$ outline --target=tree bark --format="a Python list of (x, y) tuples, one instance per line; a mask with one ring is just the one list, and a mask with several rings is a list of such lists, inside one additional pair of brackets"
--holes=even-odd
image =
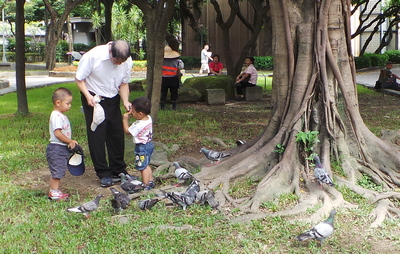
[(54, 69), (56, 62), (56, 46), (58, 42), (62, 37), (62, 30), (63, 26), (72, 10), (78, 5), (82, 3), (87, 0), (65, 0), (64, 13), (57, 13), (55, 9), (52, 6), (49, 0), (43, 0), (47, 11), (48, 11), (50, 18), (50, 22), (48, 25), (46, 32), (47, 39), (46, 44), (46, 53), (45, 57), (46, 65), (46, 69), (50, 70)]
[[(224, 22), (224, 16), (217, 0), (210, 0), (211, 4), (213, 4), (216, 15), (216, 22), (221, 29), (224, 43), (223, 48), (226, 60), (227, 74), (235, 78), (241, 72), (244, 61), (246, 57), (251, 55), (257, 45), (256, 44), (257, 39), (261, 31), (261, 29), (266, 20), (269, 9), (269, 5), (268, 1), (256, 1), (250, 0), (249, 3), (253, 8), (254, 14), (254, 18), (252, 22), (245, 19), (244, 15), (242, 15), (239, 2), (230, 0), (228, 2), (231, 9)], [(250, 38), (243, 47), (240, 55), (236, 63), (232, 60), (231, 49), (231, 37), (230, 30), (236, 18), (238, 18), (251, 34)]]
[[(374, 183), (382, 184), (384, 190), (390, 190), (400, 187), (400, 154), (393, 146), (376, 137), (365, 125), (359, 111), (355, 77), (355, 68), (350, 46), (350, 0), (324, 0), (320, 1), (308, 0), (269, 0), (272, 16), (274, 71), (272, 98), (272, 116), (263, 134), (253, 140), (230, 151), (232, 155), (217, 166), (205, 167), (195, 177), (205, 182), (209, 189), (220, 188), (227, 200), (235, 207), (247, 213), (260, 213), (262, 204), (267, 201), (271, 201), (285, 193), (295, 193), (301, 200), (295, 207), (275, 215), (291, 215), (304, 212), (311, 206), (320, 205), (321, 207), (312, 218), (318, 219), (321, 214), (326, 214), (334, 207), (350, 205), (336, 188), (324, 185), (321, 189), (312, 172), (313, 167), (307, 159), (315, 153), (320, 155), (324, 167), (339, 185), (343, 185), (359, 194), (374, 200), (379, 204), (372, 214), (376, 219), (372, 227), (379, 226), (389, 213), (396, 215), (400, 212), (389, 199), (400, 199), (398, 194), (385, 195), (357, 186), (357, 181), (364, 173), (372, 177)], [(238, 179), (251, 176), (259, 177), (260, 181), (255, 191), (245, 200), (236, 200), (229, 195), (230, 184)], [(314, 144), (312, 151), (307, 150), (304, 145), (296, 141), (296, 133), (317, 131), (319, 142)], [(336, 175), (337, 171), (332, 171), (331, 162), (341, 166), (345, 177)], [(275, 150), (277, 144), (286, 148), (282, 154), (278, 154)], [(250, 218), (259, 218), (263, 215), (255, 215)]]
[(24, 10), (25, 0), (17, 0), (16, 5), (16, 78), (17, 94), (18, 108), (17, 113), (23, 115), (29, 114), (28, 104), (26, 91), (25, 70), (25, 27)]
[(102, 0), (103, 3), (105, 8), (104, 9), (105, 17), (104, 34), (104, 38), (105, 42), (111, 41), (112, 39), (111, 22), (112, 24), (112, 8), (114, 1), (115, 0)]
[(146, 86), (146, 95), (151, 101), (152, 105), (151, 114), (153, 122), (157, 123), (157, 118), (160, 100), (161, 92), (162, 73), (163, 55), (165, 43), (165, 37), (168, 23), (172, 15), (175, 5), (175, 0), (167, 0), (150, 2), (143, 0), (131, 0), (131, 3), (135, 4), (144, 12), (147, 35), (147, 63)]

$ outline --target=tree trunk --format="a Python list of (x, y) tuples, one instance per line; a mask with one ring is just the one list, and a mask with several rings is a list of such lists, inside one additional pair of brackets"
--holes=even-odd
[(112, 33), (111, 29), (112, 19), (112, 8), (114, 1), (115, 0), (103, 0), (105, 17), (104, 34), (104, 38), (105, 42), (111, 41), (112, 39)]
[(53, 8), (51, 3), (47, 0), (43, 0), (43, 1), (48, 12), (50, 17), (50, 23), (47, 28), (46, 33), (46, 53), (45, 57), (46, 65), (46, 69), (50, 70), (54, 69), (56, 62), (56, 46), (58, 42), (62, 35), (62, 28), (72, 10), (77, 6), (87, 0), (65, 0), (65, 7), (63, 13), (57, 13), (55, 9)]
[(27, 97), (26, 89), (25, 72), (25, 27), (24, 10), (25, 0), (17, 0), (16, 5), (16, 78), (17, 94), (18, 108), (17, 113), (20, 114), (25, 115), (29, 114), (28, 104)]
[[(220, 9), (219, 2), (215, 0), (210, 0), (211, 4), (213, 4), (216, 15), (216, 22), (222, 31), (222, 35), (224, 43), (223, 48), (225, 55), (226, 60), (227, 74), (231, 76), (235, 79), (237, 75), (241, 72), (244, 60), (248, 56), (250, 56), (255, 47), (257, 39), (261, 31), (261, 29), (266, 20), (267, 14), (270, 8), (269, 7), (268, 1), (256, 1), (250, 0), (249, 2), (253, 8), (254, 14), (254, 18), (252, 22), (247, 21), (244, 16), (241, 12), (239, 2), (233, 1), (228, 1), (231, 8), (229, 15), (224, 16), (222, 10)], [(251, 34), (249, 41), (243, 46), (242, 50), (237, 62), (235, 64), (232, 58), (231, 51), (231, 37), (230, 30), (236, 18), (238, 18)]]
[(170, 0), (156, 1), (151, 4), (144, 0), (131, 0), (132, 3), (137, 5), (143, 12), (145, 17), (146, 30), (147, 34), (147, 64), (146, 87), (146, 96), (150, 99), (152, 104), (151, 115), (154, 123), (157, 123), (157, 118), (160, 100), (162, 76), (163, 51), (165, 44), (165, 38), (168, 22), (172, 15), (175, 5), (175, 0)]
[[(312, 173), (312, 167), (306, 158), (315, 153), (320, 155), (324, 167), (339, 185), (344, 185), (354, 191), (379, 203), (379, 208), (371, 212), (377, 219), (371, 226), (379, 226), (383, 217), (390, 213), (398, 215), (400, 211), (391, 204), (390, 198), (400, 199), (395, 192), (382, 194), (357, 186), (357, 180), (361, 178), (362, 173), (370, 175), (374, 182), (381, 184), (385, 190), (392, 190), (399, 187), (400, 154), (395, 148), (373, 135), (364, 124), (359, 112), (355, 78), (355, 68), (350, 46), (350, 1), (334, 0), (315, 1), (311, 0), (270, 0), (272, 16), (274, 71), (272, 102), (272, 116), (264, 133), (259, 137), (231, 151), (232, 155), (217, 166), (203, 167), (196, 177), (206, 182), (207, 186), (212, 189), (221, 186), (221, 192), (232, 205), (249, 213), (260, 213), (262, 203), (276, 198), (285, 193), (294, 193), (300, 197), (298, 205), (289, 210), (276, 213), (276, 215), (290, 215), (300, 213), (315, 205), (323, 205), (310, 220), (319, 220), (321, 214), (326, 214), (334, 207), (349, 205), (338, 190), (329, 186), (320, 187)], [(246, 199), (236, 200), (229, 195), (229, 185), (240, 177), (259, 177), (260, 181), (254, 193)], [(296, 134), (317, 130), (320, 143), (313, 143), (311, 152), (305, 144), (296, 142)], [(331, 162), (341, 166), (342, 172), (331, 170)], [(277, 144), (286, 148), (281, 155), (275, 151)], [(260, 218), (260, 215), (247, 215), (238, 219)]]

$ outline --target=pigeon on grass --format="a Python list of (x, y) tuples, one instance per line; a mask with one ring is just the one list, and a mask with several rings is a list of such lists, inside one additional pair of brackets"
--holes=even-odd
[(243, 145), (247, 142), (244, 140), (237, 140), (236, 143), (237, 146)]
[(125, 173), (120, 173), (119, 175), (121, 178), (121, 189), (125, 191), (127, 194), (131, 194), (139, 191), (144, 189), (146, 186), (141, 181), (134, 179), (133, 179), (128, 175), (123, 174)]
[(79, 206), (71, 208), (66, 209), (67, 212), (83, 213), (83, 214), (86, 218), (90, 218), (90, 214), (89, 213), (94, 211), (98, 208), (101, 197), (103, 197), (103, 195), (102, 194), (98, 194), (95, 199), (85, 203)]
[[(194, 176), (186, 169), (181, 167), (178, 162), (173, 162), (173, 164), (175, 167), (175, 176), (180, 180), (186, 181), (187, 180), (194, 179)], [(180, 185), (179, 181), (178, 183), (174, 185), (178, 187)]]
[(182, 180), (186, 180), (193, 179), (194, 177), (188, 170), (180, 166), (178, 162), (173, 162), (173, 166), (174, 165), (176, 170), (175, 171), (175, 175), (178, 179)]
[(314, 171), (314, 175), (316, 179), (322, 188), (322, 184), (325, 183), (333, 187), (335, 187), (335, 185), (327, 172), (323, 167), (318, 156), (316, 155), (315, 154), (314, 158), (316, 166), (315, 165)]
[(203, 190), (205, 191), (198, 192), (196, 196), (196, 198), (201, 205), (205, 205), (205, 203), (207, 203), (214, 209), (216, 209), (219, 205), (219, 204), (215, 199), (214, 193), (213, 192), (208, 190)]
[(173, 202), (173, 203), (178, 205), (182, 207), (184, 211), (185, 209), (186, 211), (186, 207), (189, 206), (194, 203), (194, 202), (196, 198), (195, 196), (190, 196), (184, 193), (172, 192), (167, 192), (163, 190), (159, 190), (162, 192), (162, 197), (167, 198)]
[(310, 230), (303, 233), (297, 236), (297, 240), (302, 241), (309, 239), (315, 239), (319, 241), (322, 246), (323, 241), (333, 233), (334, 229), (334, 217), (336, 213), (336, 209), (333, 209), (330, 213), (329, 217), (325, 221), (321, 222), (314, 227)]
[(219, 205), (219, 204), (215, 199), (214, 193), (211, 191), (210, 191), (206, 194), (205, 198), (207, 202), (212, 208), (212, 209), (216, 209)]
[(204, 205), (206, 201), (206, 195), (207, 195), (209, 191), (208, 190), (204, 190), (202, 191), (201, 191), (196, 194), (196, 198), (201, 205)]
[(127, 194), (119, 191), (114, 188), (111, 187), (110, 190), (113, 196), (112, 203), (114, 209), (119, 207), (121, 209), (126, 209), (129, 204), (131, 200)]
[(226, 157), (231, 155), (228, 153), (219, 152), (211, 150), (209, 150), (205, 148), (201, 148), (200, 152), (202, 152), (205, 156), (207, 159), (211, 160), (211, 163), (217, 162), (214, 164), (216, 164), (220, 163), (221, 159), (225, 158)]
[(187, 193), (187, 195), (192, 197), (196, 197), (197, 193), (200, 191), (200, 181), (196, 179), (194, 179), (190, 185), (188, 187), (185, 192), (186, 195)]
[(140, 200), (138, 203), (140, 209), (145, 210), (150, 210), (154, 205), (160, 201), (159, 199), (153, 198), (155, 199), (150, 199)]

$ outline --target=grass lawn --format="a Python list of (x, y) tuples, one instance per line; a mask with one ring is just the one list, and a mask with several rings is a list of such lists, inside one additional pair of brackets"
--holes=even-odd
[[(49, 202), (46, 197), (48, 188), (43, 179), (48, 177), (45, 149), (48, 142), (48, 118), (52, 109), (51, 94), (57, 86), (28, 90), (29, 117), (14, 116), (17, 106), (15, 93), (0, 96), (0, 205), (1, 253), (217, 253), (400, 253), (400, 240), (399, 219), (388, 219), (379, 229), (368, 229), (371, 219), (368, 215), (374, 206), (362, 197), (343, 187), (337, 187), (347, 201), (356, 204), (357, 208), (339, 208), (335, 220), (336, 232), (320, 247), (315, 241), (297, 242), (294, 237), (313, 226), (299, 221), (300, 217), (272, 217), (245, 224), (234, 224), (230, 220), (241, 213), (232, 207), (224, 207), (220, 213), (207, 206), (192, 205), (185, 211), (167, 206), (160, 202), (151, 211), (141, 211), (136, 204), (136, 200), (118, 216), (114, 215), (107, 195), (101, 200), (99, 209), (87, 220), (80, 214), (68, 213), (64, 210), (94, 198), (99, 190), (88, 180), (86, 189), (70, 187), (69, 191), (74, 195), (69, 202)], [(156, 140), (168, 145), (177, 144), (181, 147), (176, 154), (171, 155), (171, 159), (189, 154), (196, 155), (200, 146), (214, 146), (203, 136), (216, 136), (228, 143), (233, 143), (238, 138), (247, 140), (259, 134), (267, 124), (270, 108), (268, 95), (271, 88), (267, 84), (266, 99), (260, 102), (217, 106), (208, 106), (204, 104), (180, 104), (177, 112), (165, 111), (159, 113), (159, 123), (154, 127)], [(381, 95), (360, 87), (359, 92), (361, 113), (368, 125), (379, 135), (381, 128), (399, 130), (398, 98)], [(74, 97), (71, 110), (66, 113), (71, 122), (74, 139), (87, 149), (84, 119), (81, 112), (79, 92), (74, 83), (63, 85), (72, 90)], [(280, 196), (274, 201), (262, 203), (264, 210), (272, 212), (279, 211), (295, 205), (299, 198), (293, 194)], [(257, 179), (248, 178), (232, 184), (230, 194), (235, 197), (247, 195), (254, 189)], [(377, 188), (368, 178), (358, 184), (364, 187)], [(310, 207), (308, 213), (301, 216), (309, 216), (320, 207)], [(89, 157), (85, 162), (89, 171), (93, 171)], [(80, 177), (71, 178), (71, 187)], [(136, 91), (132, 99), (144, 94)], [(262, 76), (258, 84), (265, 84)], [(141, 198), (148, 198), (154, 194), (149, 194)]]

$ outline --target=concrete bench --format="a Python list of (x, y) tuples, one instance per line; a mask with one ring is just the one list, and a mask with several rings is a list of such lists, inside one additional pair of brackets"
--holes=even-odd
[(210, 105), (214, 105), (225, 104), (225, 90), (223, 89), (206, 89), (206, 99), (208, 104)]
[(381, 89), (381, 91), (383, 94), (387, 94), (396, 96), (400, 96), (400, 91), (395, 90), (391, 89)]
[(0, 70), (11, 70), (12, 68), (11, 67), (11, 63), (0, 63)]
[(0, 80), (0, 89), (7, 88), (10, 86), (9, 81), (7, 80)]
[(246, 87), (245, 90), (245, 94), (244, 96), (246, 101), (254, 101), (261, 100), (263, 96), (263, 89), (261, 86), (257, 86), (257, 85), (253, 87)]

